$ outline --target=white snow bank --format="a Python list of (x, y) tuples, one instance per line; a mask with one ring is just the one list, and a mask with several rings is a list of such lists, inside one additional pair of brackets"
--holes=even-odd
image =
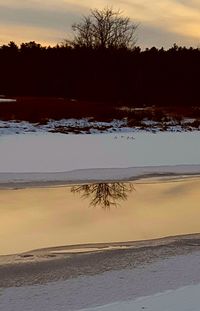
[[(160, 259), (151, 264), (141, 265), (139, 268), (108, 271), (101, 274), (89, 276), (82, 276), (64, 281), (59, 281), (42, 285), (18, 287), (7, 288), (0, 291), (0, 310), (7, 311), (19, 311), (23, 310), (36, 311), (40, 310), (45, 311), (71, 311), (79, 310), (96, 311), (141, 311), (144, 306), (146, 311), (199, 311), (199, 301), (200, 285), (195, 285), (200, 283), (199, 262), (200, 264), (200, 252), (195, 252), (189, 255), (175, 256), (164, 260)], [(188, 286), (180, 290), (177, 289), (184, 286)], [(164, 292), (163, 294), (154, 295), (159, 292)], [(149, 297), (137, 299), (144, 296), (149, 296)], [(169, 292), (165, 291), (172, 290)]]
[(76, 170), (67, 172), (47, 173), (0, 173), (0, 186), (6, 184), (15, 183), (19, 185), (27, 183), (40, 183), (38, 184), (47, 183), (55, 184), (58, 183), (68, 183), (96, 181), (119, 181), (132, 180), (145, 177), (160, 177), (169, 176), (172, 178), (173, 176), (200, 175), (200, 165), (180, 165), (178, 166), (139, 167), (104, 169), (90, 169)]
[(140, 311), (138, 310), (156, 311), (199, 311), (199, 304), (200, 284), (181, 288), (173, 291), (169, 291), (159, 294), (138, 299), (134, 301), (121, 302), (108, 305), (100, 307), (89, 309), (84, 309), (84, 311)]
[[(35, 123), (31, 123), (27, 121), (6, 121), (0, 120), (0, 135), (24, 134), (27, 133), (41, 133), (58, 131), (68, 134), (66, 133), (76, 134), (77, 131), (81, 133), (94, 134), (103, 133), (101, 132), (108, 133), (118, 133), (116, 132), (124, 133), (128, 132), (133, 131), (133, 129), (127, 126), (127, 120), (124, 119), (122, 120), (113, 119), (112, 121), (108, 122), (93, 121), (84, 117), (83, 119), (72, 119), (50, 120), (45, 124)], [(138, 130), (136, 129), (134, 131)]]
[[(0, 120), (0, 135), (6, 135), (32, 133), (58, 132), (66, 134), (75, 134), (79, 133), (86, 134), (111, 133), (120, 134), (131, 132), (133, 133), (144, 132), (150, 132), (157, 133), (161, 131), (176, 132), (181, 132), (199, 130), (198, 124), (193, 124), (195, 119), (186, 118), (180, 123), (174, 120), (169, 121), (165, 122), (159, 122), (151, 120), (143, 120), (140, 125), (135, 126), (131, 126), (128, 122), (127, 118), (121, 119), (114, 119), (108, 122), (104, 121), (96, 121), (91, 118), (87, 118), (77, 119), (71, 118), (73, 119), (48, 120), (46, 124), (38, 123), (31, 123), (27, 121), (20, 121), (14, 120), (6, 121)], [(11, 99), (0, 99), (0, 103), (5, 102), (16, 101)]]
[(0, 98), (0, 103), (3, 102), (16, 102), (16, 99)]

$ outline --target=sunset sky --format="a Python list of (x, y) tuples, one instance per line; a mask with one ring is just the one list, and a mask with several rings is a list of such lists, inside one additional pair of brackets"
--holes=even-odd
[(154, 46), (167, 48), (175, 43), (182, 45), (200, 47), (200, 0), (102, 0), (96, 0), (92, 1), (84, 0), (0, 0), (0, 44), (8, 43), (9, 41), (13, 40), (17, 43), (34, 40), (46, 45), (53, 45), (61, 42), (66, 38), (72, 36), (71, 31), (71, 24), (78, 21), (83, 14), (88, 15), (90, 8), (103, 8), (107, 6), (122, 10), (124, 15), (128, 16), (139, 25), (137, 33), (138, 38), (137, 42), (142, 48)]

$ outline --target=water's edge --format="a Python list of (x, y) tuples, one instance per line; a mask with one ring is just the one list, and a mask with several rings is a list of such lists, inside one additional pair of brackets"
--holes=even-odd
[(200, 176), (200, 165), (172, 165), (168, 166), (148, 166), (140, 167), (118, 168), (106, 168), (84, 169), (62, 172), (27, 173), (0, 173), (0, 188), (4, 189), (9, 188), (9, 189), (14, 188), (40, 187), (55, 186), (78, 183), (97, 182), (131, 181), (140, 180), (140, 179), (159, 178), (159, 180), (168, 178), (172, 179), (180, 177), (185, 178), (193, 176)]

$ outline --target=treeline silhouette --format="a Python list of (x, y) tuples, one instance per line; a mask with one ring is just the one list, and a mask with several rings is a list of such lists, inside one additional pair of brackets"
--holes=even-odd
[(149, 105), (166, 106), (179, 106), (183, 107), (200, 106), (199, 84), (200, 80), (200, 49), (198, 49), (174, 46), (168, 50), (153, 48), (147, 49), (143, 51), (138, 47), (131, 49), (96, 49), (73, 47), (64, 44), (53, 47), (44, 47), (34, 42), (24, 43), (19, 47), (13, 41), (6, 45), (0, 46), (0, 66), (1, 70), (0, 79), (0, 94), (4, 94), (8, 96), (33, 96), (60, 97), (69, 99), (82, 100), (90, 102), (103, 102), (112, 105), (151, 106)]

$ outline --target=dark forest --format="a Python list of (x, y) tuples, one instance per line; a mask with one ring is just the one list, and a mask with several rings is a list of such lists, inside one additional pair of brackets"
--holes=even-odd
[[(11, 104), (1, 105), (0, 117), (14, 119), (14, 118), (29, 119), (35, 117), (40, 119), (44, 117), (51, 118), (95, 116), (106, 115), (113, 116), (113, 107), (127, 106), (132, 107), (152, 107), (162, 108), (163, 113), (163, 107), (192, 110), (195, 115), (200, 113), (199, 109), (200, 105), (199, 94), (200, 54), (200, 49), (180, 47), (175, 44), (168, 50), (153, 47), (142, 51), (136, 44), (135, 35), (138, 26), (131, 21), (129, 17), (124, 17), (120, 11), (115, 11), (111, 8), (91, 10), (90, 15), (82, 17), (81, 21), (71, 26), (75, 36), (72, 41), (67, 40), (61, 44), (54, 47), (45, 47), (35, 42), (22, 43), (19, 47), (13, 42), (0, 47), (0, 66), (1, 70), (0, 81), (0, 94), (17, 98), (18, 105)], [(123, 117), (116, 115), (115, 109), (115, 117)], [(74, 101), (78, 104), (73, 105)]]
[(199, 96), (200, 54), (200, 49), (180, 47), (174, 46), (168, 50), (153, 48), (142, 51), (137, 46), (133, 50), (121, 49), (111, 49), (97, 50), (86, 48), (74, 48), (66, 46), (44, 47), (34, 42), (22, 44), (19, 48), (13, 43), (0, 47), (0, 66), (1, 70), (0, 81), (0, 93), (11, 96), (37, 96), (60, 97), (71, 99), (93, 101), (104, 101), (112, 103), (116, 105), (127, 104), (133, 106), (153, 105), (164, 106), (170, 106), (177, 105), (183, 106), (200, 105)]

